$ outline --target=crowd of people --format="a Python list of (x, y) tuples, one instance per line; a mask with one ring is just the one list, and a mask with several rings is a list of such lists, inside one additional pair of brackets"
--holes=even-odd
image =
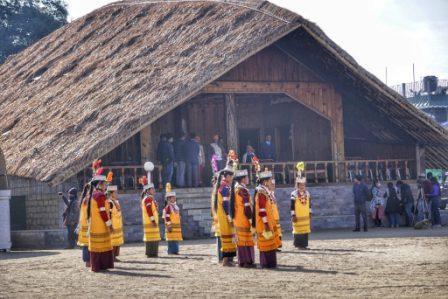
[[(226, 161), (226, 150), (222, 138), (217, 134), (213, 135), (210, 143), (204, 146), (201, 142), (201, 137), (194, 133), (188, 134), (182, 134), (179, 138), (175, 139), (171, 133), (161, 134), (157, 149), (157, 160), (162, 166), (162, 184), (170, 183), (179, 188), (188, 187), (196, 187), (204, 185), (205, 168), (208, 166), (214, 171), (224, 168)], [(263, 161), (276, 161), (276, 155), (275, 146), (272, 140), (272, 136), (268, 134), (260, 146), (260, 153), (257, 155), (253, 146), (249, 144), (246, 148), (246, 152), (242, 157), (242, 163), (252, 163), (252, 159), (257, 156)], [(206, 160), (210, 162), (210, 165), (206, 164)]]
[[(223, 168), (214, 173), (211, 209), (213, 221), (212, 230), (217, 238), (217, 257), (222, 266), (234, 266), (234, 257), (238, 258), (237, 264), (241, 267), (255, 267), (255, 243), (259, 251), (261, 268), (277, 268), (277, 253), (282, 246), (282, 231), (280, 223), (280, 216), (275, 195), (275, 181), (271, 171), (266, 169), (261, 172), (261, 166), (257, 157), (253, 156), (253, 164), (257, 171), (257, 186), (252, 197), (248, 189), (249, 179), (248, 171), (237, 169), (238, 162), (232, 150)], [(119, 262), (120, 248), (124, 241), (122, 214), (117, 192), (117, 186), (112, 185), (112, 172), (105, 176), (100, 165), (101, 161), (97, 160), (92, 164), (93, 176), (89, 183), (84, 186), (80, 203), (77, 202), (77, 191), (73, 188), (69, 190), (69, 199), (63, 197), (67, 207), (64, 215), (69, 233), (70, 248), (74, 247), (75, 241), (82, 249), (82, 258), (88, 268), (95, 272), (114, 268), (114, 263)], [(145, 176), (138, 181), (142, 185), (141, 204), (143, 239), (145, 243), (145, 253), (148, 258), (158, 257), (161, 232), (159, 220), (160, 212), (159, 206), (155, 198), (156, 190), (154, 183)], [(306, 181), (299, 170), (296, 182), (296, 188), (291, 194), (291, 220), (294, 237), (294, 245), (301, 249), (307, 249), (311, 215), (311, 195), (306, 189)], [(182, 239), (181, 211), (176, 202), (176, 195), (168, 181), (164, 194), (165, 204), (162, 210), (168, 254), (179, 254), (179, 243)]]
[(370, 189), (363, 181), (363, 177), (359, 175), (355, 177), (355, 182), (353, 186), (353, 191), (355, 207), (355, 231), (361, 231), (361, 216), (363, 221), (363, 227), (364, 231), (368, 231), (367, 218), (368, 210), (366, 206), (366, 201), (370, 203), (369, 205), (371, 217), (376, 227), (382, 227), (386, 219), (389, 227), (410, 226), (415, 226), (419, 227), (424, 222), (430, 222), (433, 228), (441, 227), (440, 209), (441, 191), (440, 185), (437, 178), (430, 173), (425, 177), (421, 177), (419, 181), (419, 187), (418, 198), (415, 199), (410, 185), (400, 180), (395, 183), (389, 182), (384, 190), (381, 184), (378, 180), (374, 180)]

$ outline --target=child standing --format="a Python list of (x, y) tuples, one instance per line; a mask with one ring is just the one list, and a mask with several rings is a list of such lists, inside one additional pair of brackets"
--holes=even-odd
[(117, 193), (117, 185), (109, 185), (107, 188), (107, 194), (108, 200), (110, 204), (112, 225), (113, 229), (113, 234), (112, 232), (111, 240), (113, 248), (114, 256), (114, 261), (119, 263), (118, 257), (120, 253), (120, 246), (124, 244), (123, 229), (123, 223), (122, 218), (121, 207), (118, 200)]
[(165, 221), (165, 237), (168, 244), (168, 254), (179, 254), (179, 241), (182, 241), (181, 218), (180, 214), (180, 210), (176, 202), (176, 194), (173, 190), (172, 192), (170, 183), (167, 183), (166, 188), (166, 192), (165, 196), (166, 200), (166, 204), (163, 213), (163, 217)]

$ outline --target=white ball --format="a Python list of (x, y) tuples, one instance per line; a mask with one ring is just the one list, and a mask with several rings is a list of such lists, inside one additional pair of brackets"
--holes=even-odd
[(151, 162), (147, 162), (144, 164), (144, 168), (147, 172), (155, 170), (154, 169), (154, 164)]

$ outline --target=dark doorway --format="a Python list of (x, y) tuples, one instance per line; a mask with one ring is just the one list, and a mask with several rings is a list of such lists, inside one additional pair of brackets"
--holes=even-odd
[(249, 144), (250, 145), (254, 148), (256, 156), (257, 155), (259, 155), (260, 135), (260, 130), (258, 129), (239, 129), (239, 154), (241, 159), (246, 152), (246, 148)]
[(117, 165), (121, 166), (126, 165), (141, 165), (141, 157), (140, 136), (139, 132), (132, 137), (121, 144), (102, 158), (103, 165), (112, 166)]
[(275, 133), (273, 137), (275, 136), (275, 142), (277, 157), (276, 157), (278, 161), (294, 161), (293, 153), (292, 138), (291, 139), (292, 133), (292, 125), (282, 125), (284, 126), (279, 126), (275, 128)]
[(10, 212), (11, 230), (25, 230), (26, 228), (26, 197), (24, 196), (12, 196), (11, 200), (10, 201)]

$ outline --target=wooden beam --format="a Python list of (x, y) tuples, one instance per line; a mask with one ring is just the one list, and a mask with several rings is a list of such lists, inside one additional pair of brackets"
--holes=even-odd
[(230, 151), (232, 149), (238, 152), (238, 134), (236, 114), (236, 110), (235, 95), (231, 93), (227, 93), (225, 96), (226, 118), (227, 143), (227, 147)]
[(152, 154), (152, 147), (153, 149), (152, 138), (151, 125), (150, 125), (143, 128), (140, 133), (140, 139), (141, 159), (141, 163), (143, 164), (148, 161), (150, 161), (154, 158)]
[(417, 176), (418, 176), (424, 172), (425, 168), (425, 148), (419, 144), (417, 144), (416, 147), (416, 166)]
[(313, 89), (322, 86), (322, 83), (312, 82), (255, 82), (233, 81), (214, 81), (208, 85), (203, 88), (202, 92), (205, 93), (281, 93), (286, 90), (294, 89), (299, 88), (309, 88)]

